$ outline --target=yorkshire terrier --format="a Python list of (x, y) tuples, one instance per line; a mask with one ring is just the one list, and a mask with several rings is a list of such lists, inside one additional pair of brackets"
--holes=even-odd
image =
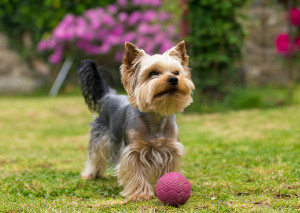
[(84, 60), (79, 63), (77, 72), (82, 93), (88, 106), (91, 111), (99, 114), (92, 124), (91, 135), (88, 148), (88, 155), (84, 170), (81, 174), (82, 179), (93, 179), (102, 177), (107, 165), (115, 169), (119, 184), (125, 188), (120, 194), (132, 200), (140, 199), (145, 200), (154, 196), (154, 185), (161, 176), (169, 172), (181, 172), (180, 158), (184, 155), (184, 148), (179, 140), (175, 112), (182, 112), (192, 101), (191, 95), (194, 88), (188, 63), (184, 40), (162, 54), (150, 55), (139, 49), (131, 43), (125, 42), (125, 55), (120, 69), (122, 83), (129, 96), (115, 94), (114, 90), (105, 84), (101, 77), (102, 68), (98, 68), (91, 60)]

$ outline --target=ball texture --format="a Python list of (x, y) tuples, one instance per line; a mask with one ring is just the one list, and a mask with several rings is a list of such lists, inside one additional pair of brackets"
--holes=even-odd
[(190, 183), (187, 179), (186, 177), (179, 173), (175, 172), (171, 172), (162, 176), (158, 181), (156, 187), (156, 194), (157, 196), (164, 204), (173, 206), (177, 206), (182, 205), (189, 199), (191, 192), (191, 187)]

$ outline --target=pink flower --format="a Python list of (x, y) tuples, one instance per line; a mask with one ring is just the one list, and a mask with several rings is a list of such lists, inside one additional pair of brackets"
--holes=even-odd
[(147, 40), (145, 36), (142, 36), (138, 34), (138, 36), (136, 42), (136, 46), (138, 46), (140, 48), (144, 49), (145, 45), (147, 42)]
[(144, 47), (145, 52), (150, 55), (154, 54), (153, 53), (155, 45), (156, 46), (153, 42), (150, 41), (146, 42), (146, 43)]
[(59, 26), (55, 28), (53, 32), (53, 36), (59, 39), (63, 39), (64, 38), (65, 28), (65, 27), (61, 25), (57, 25)]
[(115, 21), (110, 15), (106, 14), (102, 17), (102, 22), (109, 26), (111, 26), (115, 24)]
[(99, 54), (100, 50), (100, 47), (95, 45), (90, 44), (88, 41), (81, 40), (77, 42), (77, 47), (85, 52), (89, 54)]
[(41, 40), (38, 44), (37, 48), (39, 52), (41, 52), (48, 48), (48, 42), (44, 40)]
[(92, 20), (92, 19), (96, 19), (100, 17), (104, 12), (104, 9), (99, 7), (100, 8), (90, 9), (86, 11), (85, 10), (84, 16), (85, 16)]
[(84, 40), (79, 40), (79, 42), (78, 40), (76, 44), (79, 49), (81, 49), (85, 50), (87, 48), (88, 44), (88, 42)]
[(296, 26), (299, 26), (300, 24), (300, 10), (296, 8), (292, 8), (290, 12), (290, 19), (292, 24)]
[(149, 2), (152, 6), (157, 7), (161, 6), (161, 0), (149, 0)]
[(108, 12), (112, 13), (110, 14), (115, 14), (116, 13), (118, 9), (116, 5), (112, 4), (108, 5), (107, 8)]
[(152, 26), (147, 24), (146, 22), (142, 22), (138, 27), (137, 31), (139, 32), (137, 33), (146, 34), (154, 34), (158, 33), (161, 29), (160, 25), (158, 24), (152, 25)]
[(131, 26), (135, 25), (142, 17), (142, 16), (141, 12), (137, 11), (133, 12), (129, 17), (128, 24)]
[(120, 44), (120, 37), (115, 35), (111, 35), (109, 36), (103, 41), (109, 44), (114, 45)]
[(81, 17), (77, 17), (75, 21), (75, 22), (77, 26), (78, 27), (83, 28), (87, 27), (87, 23), (85, 19)]
[(133, 32), (128, 32), (128, 33), (124, 35), (122, 40), (123, 44), (125, 42), (133, 42), (134, 40), (135, 38), (136, 40), (136, 34)]
[(157, 33), (154, 38), (154, 42), (157, 43), (161, 43), (165, 37), (165, 34), (161, 32), (162, 33)]
[(99, 54), (100, 50), (101, 49), (97, 46), (91, 45), (87, 45), (84, 50), (86, 53), (91, 54)]
[(90, 20), (90, 24), (93, 29), (98, 29), (101, 25), (101, 20), (100, 19), (102, 18), (98, 17), (96, 18), (94, 18)]
[(55, 29), (53, 32), (53, 36), (57, 38), (58, 39), (62, 40), (66, 40), (68, 41), (73, 39), (75, 35), (74, 29), (75, 17), (71, 15), (66, 15), (63, 20), (63, 21), (59, 23), (59, 24)]
[(72, 30), (72, 26), (69, 26), (74, 24), (71, 22), (62, 21), (54, 30), (53, 32), (53, 36), (57, 38), (58, 39), (64, 40), (68, 40), (70, 37), (70, 30)]
[(95, 38), (99, 40), (99, 41), (103, 41), (109, 33), (109, 30), (107, 29), (102, 29), (100, 30), (96, 33)]
[(141, 0), (132, 0), (132, 4), (136, 6), (140, 4), (141, 2)]
[(163, 53), (172, 47), (172, 44), (170, 40), (168, 39), (166, 39), (162, 41), (160, 48), (160, 53)]
[(118, 4), (122, 6), (126, 6), (127, 4), (127, 0), (118, 0), (117, 3)]
[(109, 51), (111, 47), (109, 43), (108, 42), (104, 42), (100, 48), (100, 51), (99, 52), (103, 54), (108, 52)]
[(162, 22), (167, 20), (169, 17), (169, 15), (165, 12), (161, 12), (157, 15), (159, 16), (157, 17), (159, 21), (163, 21)]
[(68, 25), (74, 21), (75, 20), (75, 16), (74, 16), (71, 14), (67, 14), (67, 16), (66, 14), (64, 18), (61, 23), (61, 24), (66, 26), (67, 25)]
[(158, 24), (154, 24), (156, 25), (149, 26), (148, 33), (155, 34), (161, 31), (161, 26)]
[(149, 26), (144, 22), (142, 22), (138, 27), (138, 33), (145, 34), (148, 32)]
[(288, 35), (283, 33), (281, 34), (280, 34), (276, 37), (275, 41), (277, 53), (285, 55), (287, 55), (289, 51), (289, 46), (290, 40)]
[(150, 5), (156, 7), (160, 6), (161, 4), (161, 0), (133, 0), (133, 4), (136, 5), (143, 5), (147, 6), (145, 5)]
[(120, 14), (119, 12), (118, 19), (118, 20), (122, 22), (126, 21), (127, 17), (128, 17), (127, 13), (123, 12), (121, 12)]
[(86, 34), (88, 26), (88, 25), (84, 18), (80, 17), (79, 16), (76, 20), (76, 24), (74, 25), (77, 27), (74, 27), (75, 34), (77, 38), (84, 38)]
[(88, 18), (90, 23), (95, 30), (97, 28), (100, 27), (101, 23), (101, 18), (105, 13), (103, 8), (95, 8), (97, 9), (93, 9), (87, 10), (84, 14), (84, 16)]
[(48, 48), (52, 48), (53, 50), (55, 48), (57, 44), (57, 40), (56, 39), (52, 37), (48, 42)]
[(143, 17), (145, 21), (151, 21), (155, 18), (156, 14), (153, 10), (150, 10), (146, 11)]
[(78, 39), (82, 39), (88, 41), (92, 40), (94, 39), (96, 35), (95, 36), (96, 31), (91, 28), (86, 27), (88, 28), (76, 28), (76, 34)]
[(123, 26), (120, 24), (116, 26), (111, 32), (111, 34), (119, 36), (121, 36), (122, 33), (123, 35)]
[(57, 64), (61, 61), (62, 57), (63, 49), (61, 47), (57, 47), (52, 55), (50, 55), (49, 60), (49, 62), (53, 64)]

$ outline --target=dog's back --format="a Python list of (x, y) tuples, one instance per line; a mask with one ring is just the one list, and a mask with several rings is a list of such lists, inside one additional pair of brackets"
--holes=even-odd
[[(109, 156), (108, 162), (111, 166), (115, 165), (120, 153), (120, 149), (126, 145), (126, 142), (124, 136), (125, 129), (128, 126), (123, 124), (128, 120), (127, 116), (135, 114), (135, 109), (131, 107), (127, 96), (123, 95), (117, 95), (115, 91), (106, 85), (106, 83), (102, 80), (101, 75), (102, 68), (96, 66), (94, 62), (90, 60), (84, 60), (79, 63), (77, 70), (79, 82), (82, 94), (89, 109), (93, 112), (99, 114), (92, 124), (91, 137), (89, 148), (90, 151), (94, 149), (98, 150), (99, 147), (109, 153), (102, 153)], [(104, 144), (109, 144), (110, 148), (103, 148)]]

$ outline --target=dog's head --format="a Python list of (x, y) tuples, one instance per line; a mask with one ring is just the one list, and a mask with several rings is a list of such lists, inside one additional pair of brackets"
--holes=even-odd
[(141, 112), (154, 112), (164, 116), (168, 116), (174, 113), (183, 111), (192, 101), (191, 93), (194, 89), (194, 85), (191, 79), (191, 74), (188, 67), (188, 57), (186, 53), (185, 43), (182, 41), (161, 55), (157, 54), (152, 56), (147, 54), (144, 50), (138, 48), (132, 44), (127, 42), (124, 47), (126, 51), (121, 68), (122, 83), (129, 96), (129, 100), (133, 107), (137, 107)]

